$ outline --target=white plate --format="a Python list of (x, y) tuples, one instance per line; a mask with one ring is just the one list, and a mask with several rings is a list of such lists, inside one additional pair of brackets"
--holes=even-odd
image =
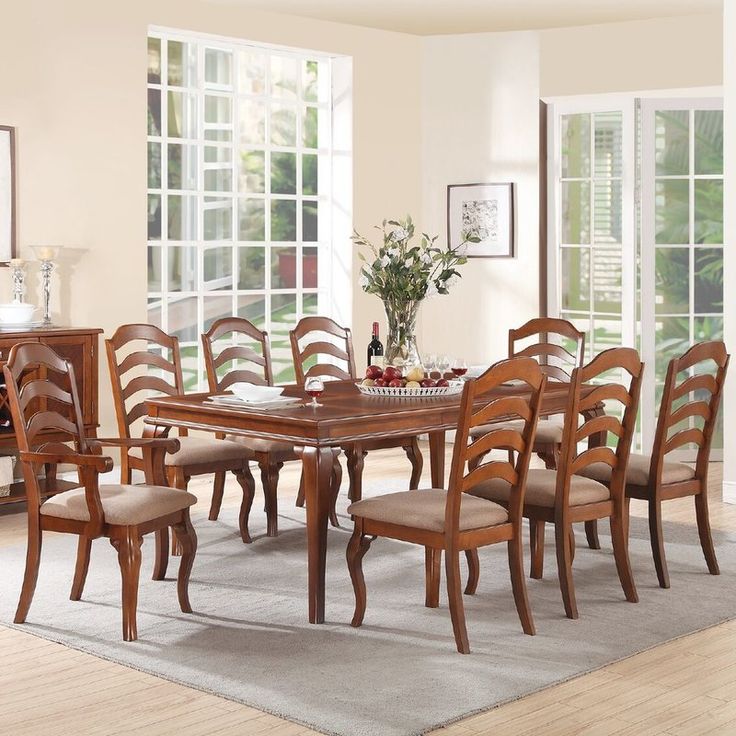
[(268, 409), (288, 407), (289, 406), (303, 401), (303, 399), (296, 397), (278, 397), (272, 399), (255, 402), (256, 401), (245, 401), (233, 395), (226, 394), (211, 396), (208, 400), (214, 403), (233, 407), (259, 409), (263, 410)]
[(231, 384), (229, 389), (237, 398), (246, 403), (260, 403), (277, 399), (282, 393), (284, 389), (280, 386), (267, 386), (251, 384), (243, 382)]
[(9, 332), (26, 331), (32, 329), (38, 328), (43, 326), (43, 320), (36, 320), (38, 321), (27, 322), (22, 324), (0, 323), (0, 332)]

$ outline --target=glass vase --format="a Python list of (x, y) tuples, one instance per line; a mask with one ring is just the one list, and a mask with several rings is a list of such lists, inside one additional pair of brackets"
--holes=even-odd
[(416, 341), (416, 322), (420, 301), (398, 301), (393, 300), (384, 302), (384, 308), (387, 316), (388, 328), (385, 351), (385, 365), (411, 365), (419, 362), (419, 353)]

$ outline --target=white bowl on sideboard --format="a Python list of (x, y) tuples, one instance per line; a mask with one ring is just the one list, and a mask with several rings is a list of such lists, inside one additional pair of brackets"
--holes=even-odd
[(34, 304), (14, 302), (12, 303), (0, 304), (0, 324), (24, 325), (32, 322), (33, 315), (37, 308)]

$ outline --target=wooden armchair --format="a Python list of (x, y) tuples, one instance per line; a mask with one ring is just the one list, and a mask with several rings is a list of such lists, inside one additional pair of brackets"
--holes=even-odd
[[(303, 386), (306, 378), (313, 376), (336, 380), (357, 380), (351, 332), (327, 317), (304, 317), (290, 333), (290, 338), (297, 383)], [(417, 489), (424, 463), (416, 436), (395, 437), (353, 443), (342, 448), (347, 458), (349, 482), (349, 499), (354, 502), (362, 497), (362, 475), (365, 457), (368, 451), (398, 447), (403, 448), (412, 466), (409, 489)], [(324, 356), (335, 358), (343, 365), (321, 361)], [(302, 506), (305, 500), (301, 492), (296, 503)], [(328, 340), (335, 337), (340, 346)]]
[[(707, 495), (709, 459), (712, 439), (729, 361), (729, 356), (723, 341), (698, 343), (680, 357), (672, 359), (668, 366), (653, 447), (652, 455), (630, 454), (625, 483), (626, 497), (648, 501), (650, 538), (655, 566), (660, 587), (669, 589), (670, 583), (665, 554), (662, 527), (662, 502), (691, 495), (694, 499), (699, 538), (709, 572), (718, 576), (719, 570), (710, 529)], [(694, 469), (685, 463), (665, 460), (666, 455), (688, 444), (697, 446), (697, 456)], [(597, 463), (578, 470), (580, 474), (610, 486), (611, 474), (608, 466)]]
[[(568, 320), (549, 318), (534, 318), (517, 329), (509, 329), (508, 342), (508, 357), (532, 357), (540, 363), (543, 371), (551, 380), (569, 383), (571, 371), (583, 364), (585, 349), (585, 333), (580, 331)], [(545, 463), (546, 468), (555, 470), (561, 447), (563, 428), (563, 423), (555, 418), (540, 420), (537, 428), (534, 451)], [(472, 437), (478, 437), (496, 427), (476, 427), (472, 433)], [(537, 342), (529, 343), (529, 340), (537, 338)]]
[[(631, 443), (635, 427), (643, 366), (636, 351), (629, 348), (613, 348), (603, 352), (587, 365), (573, 370), (569, 399), (565, 413), (562, 446), (557, 470), (529, 470), (523, 514), (530, 520), (532, 563), (531, 578), (542, 578), (545, 522), (554, 523), (559, 581), (566, 614), (570, 618), (579, 618), (572, 575), (572, 561), (574, 553), (573, 523), (609, 518), (615, 559), (618, 575), (627, 600), (636, 603), (638, 598), (630, 565), (627, 540), (628, 508), (625, 496), (625, 479)], [(470, 491), (474, 495), (508, 506), (513, 502), (507, 485), (494, 479), (481, 483)], [(580, 474), (588, 467), (599, 462), (611, 469), (609, 486)], [(612, 370), (628, 377), (628, 386), (617, 383), (602, 383)], [(622, 418), (595, 408), (606, 401), (606, 411), (611, 412), (611, 405), (618, 404), (622, 409)], [(592, 437), (601, 444), (578, 452), (578, 445)], [(583, 383), (601, 382), (594, 390), (582, 394)], [(605, 446), (609, 432), (616, 448)]]
[[(112, 337), (105, 341), (120, 438), (130, 439), (133, 423), (146, 415), (145, 400), (153, 393), (172, 395), (184, 394), (181, 360), (178, 339), (165, 333), (155, 326), (146, 324), (132, 324), (119, 327)], [(210, 518), (217, 518), (224, 488), (226, 472), (233, 472), (244, 493), (239, 516), (240, 535), (244, 543), (251, 542), (247, 521), (254, 495), (255, 483), (249, 469), (247, 455), (240, 444), (210, 437), (189, 437), (185, 429), (179, 429), (180, 451), (165, 457), (170, 484), (185, 491), (191, 476), (215, 473), (214, 486)], [(130, 483), (132, 469), (144, 470), (144, 461), (140, 447), (132, 446), (121, 451), (121, 477), (124, 483)], [(143, 368), (150, 372), (129, 377), (130, 371)], [(161, 375), (153, 375), (155, 369)]]
[[(479, 547), (502, 542), (507, 542), (510, 573), (515, 602), (524, 633), (532, 635), (536, 632), (527, 597), (523, 564), (522, 537), (522, 513), (527, 475), (546, 378), (537, 363), (530, 358), (517, 358), (497, 363), (477, 379), (468, 381), (464, 386), (448, 489), (413, 490), (373, 497), (353, 503), (348, 509), (355, 519), (355, 528), (347, 549), (347, 561), (355, 593), (356, 603), (352, 626), (362, 625), (366, 606), (366, 592), (361, 560), (376, 537), (387, 537), (421, 545), (436, 551), (435, 560), (445, 551), (448, 598), (456, 645), (459, 652), (468, 654), (469, 650), (460, 580), (459, 554), (464, 550), (472, 567), (477, 571), (477, 551)], [(508, 490), (505, 507), (470, 494), (478, 483), (501, 482)], [(468, 443), (470, 429), (497, 418), (517, 416), (522, 424), (520, 429), (497, 428)], [(477, 465), (466, 473), (466, 465), (494, 449), (508, 450), (516, 453), (515, 460), (493, 461)], [(502, 384), (510, 380), (522, 380), (529, 388), (529, 398), (514, 397), (503, 393)], [(491, 399), (478, 408), (478, 402), (487, 392)], [(433, 571), (427, 569), (429, 587)], [(467, 593), (475, 591), (472, 582)]]
[[(48, 346), (36, 343), (20, 343), (12, 348), (3, 371), (22, 463), (27, 496), (28, 530), (28, 548), (23, 586), (14, 622), (25, 623), (33, 597), (39, 570), (43, 531), (77, 534), (79, 538), (76, 568), (70, 598), (75, 601), (81, 598), (88, 570), (92, 539), (106, 536), (117, 551), (122, 580), (122, 620), (124, 641), (137, 639), (136, 610), (143, 535), (154, 532), (164, 541), (157, 547), (166, 551), (169, 525), (175, 529), (182, 548), (178, 579), (178, 596), (182, 612), (192, 612), (188, 595), (188, 583), (196, 552), (197, 538), (189, 518), (189, 507), (196, 502), (196, 496), (166, 487), (165, 453), (178, 451), (179, 441), (175, 439), (86, 439), (74, 371), (71, 363), (62, 359)], [(113, 460), (100, 454), (102, 446), (137, 447), (142, 451), (146, 485), (112, 484), (99, 485), (98, 475), (112, 470)], [(77, 483), (56, 479), (56, 466), (63, 463), (76, 466), (79, 476)], [(61, 442), (43, 443), (44, 432), (50, 430), (67, 435), (72, 448)], [(39, 368), (53, 379), (39, 377)], [(45, 467), (45, 479), (37, 477)]]

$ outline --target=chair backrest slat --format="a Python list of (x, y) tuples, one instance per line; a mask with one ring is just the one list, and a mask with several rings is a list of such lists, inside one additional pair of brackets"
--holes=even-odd
[[(356, 379), (356, 371), (351, 332), (348, 328), (343, 328), (331, 319), (324, 317), (304, 317), (290, 332), (290, 340), (297, 384), (303, 385), (307, 377), (334, 378), (340, 380)], [(343, 363), (340, 365), (322, 360), (322, 356), (329, 356)], [(337, 338), (337, 344), (324, 339), (325, 334)], [(317, 361), (314, 365), (309, 366), (309, 360), (316, 357)]]
[[(569, 382), (571, 371), (583, 363), (585, 348), (585, 333), (578, 330), (573, 324), (566, 320), (553, 318), (535, 318), (516, 329), (509, 330), (508, 341), (508, 357), (532, 357), (537, 359), (546, 375), (552, 379), (563, 382)], [(573, 350), (569, 350), (560, 343), (564, 338), (572, 344)], [(532, 338), (537, 338), (536, 342), (522, 347), (518, 344)], [(553, 337), (559, 338), (559, 342), (552, 342)], [(552, 358), (557, 362), (551, 362)]]

